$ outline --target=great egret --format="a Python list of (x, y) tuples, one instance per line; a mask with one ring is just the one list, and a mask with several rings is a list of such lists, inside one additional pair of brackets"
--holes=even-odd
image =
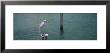
[(44, 20), (40, 23), (39, 28), (39, 32), (42, 33), (43, 31), (42, 30), (47, 24), (47, 20)]

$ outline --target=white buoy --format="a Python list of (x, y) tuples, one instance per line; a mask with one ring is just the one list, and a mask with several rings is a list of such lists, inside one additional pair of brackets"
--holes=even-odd
[(48, 34), (45, 34), (45, 36), (48, 36)]

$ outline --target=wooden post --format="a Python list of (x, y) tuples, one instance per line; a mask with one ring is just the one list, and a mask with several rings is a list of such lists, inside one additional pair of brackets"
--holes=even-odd
[(62, 34), (63, 31), (63, 13), (60, 13), (60, 30)]

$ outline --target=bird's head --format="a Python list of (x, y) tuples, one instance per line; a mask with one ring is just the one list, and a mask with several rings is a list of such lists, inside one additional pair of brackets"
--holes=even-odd
[(43, 20), (43, 21), (47, 23), (47, 20)]

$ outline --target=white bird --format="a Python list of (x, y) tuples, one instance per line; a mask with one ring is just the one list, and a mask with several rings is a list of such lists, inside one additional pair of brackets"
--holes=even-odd
[(47, 20), (44, 20), (40, 23), (39, 28), (40, 33), (43, 32), (41, 31), (43, 27), (47, 24)]

